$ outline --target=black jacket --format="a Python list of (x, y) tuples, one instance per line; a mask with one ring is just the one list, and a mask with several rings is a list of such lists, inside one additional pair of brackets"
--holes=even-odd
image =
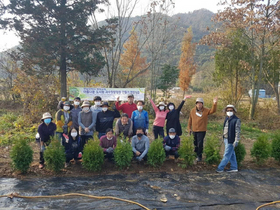
[(120, 116), (120, 114), (118, 110), (110, 111), (112, 110), (108, 110), (105, 112), (102, 111), (97, 114), (96, 127), (96, 131), (98, 131), (100, 133), (105, 133), (108, 128), (113, 128), (113, 124), (114, 118), (119, 118)]
[(229, 118), (230, 117), (226, 117), (224, 123), (224, 128), (227, 121), (228, 119), (228, 143), (231, 144), (235, 141), (236, 133), (236, 125), (237, 121), (239, 118), (235, 115), (233, 115), (233, 116)]
[(182, 134), (182, 130), (179, 118), (180, 116), (180, 112), (185, 102), (184, 99), (180, 104), (177, 109), (175, 109), (175, 105), (172, 103), (174, 105), (174, 109), (171, 111), (167, 113), (166, 120), (167, 118), (166, 126), (166, 130), (167, 134), (169, 133), (169, 129), (172, 128), (174, 128), (176, 130), (176, 134), (179, 136), (183, 135)]

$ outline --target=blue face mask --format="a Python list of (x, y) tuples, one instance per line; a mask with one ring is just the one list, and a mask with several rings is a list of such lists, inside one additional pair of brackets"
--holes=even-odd
[(47, 124), (48, 124), (52, 121), (51, 120), (49, 117), (48, 119), (44, 119), (44, 123)]

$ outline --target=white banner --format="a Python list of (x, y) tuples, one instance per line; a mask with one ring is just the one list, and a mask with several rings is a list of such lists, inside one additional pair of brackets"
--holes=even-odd
[(99, 96), (101, 97), (103, 101), (116, 101), (117, 97), (120, 97), (119, 101), (120, 100), (127, 100), (127, 95), (129, 94), (133, 94), (135, 100), (144, 100), (145, 88), (99, 88), (69, 87), (69, 101), (73, 101), (75, 97), (80, 97), (82, 101), (83, 100), (87, 100), (92, 101), (95, 96)]

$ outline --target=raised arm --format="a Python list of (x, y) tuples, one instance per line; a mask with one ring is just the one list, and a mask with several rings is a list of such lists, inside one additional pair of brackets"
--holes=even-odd
[(208, 113), (208, 115), (215, 113), (217, 109), (217, 102), (218, 98), (216, 96), (213, 100), (213, 104), (211, 108)]
[(193, 96), (189, 95), (186, 95), (180, 104), (177, 109), (178, 111), (179, 112), (180, 112), (187, 98), (191, 98)]

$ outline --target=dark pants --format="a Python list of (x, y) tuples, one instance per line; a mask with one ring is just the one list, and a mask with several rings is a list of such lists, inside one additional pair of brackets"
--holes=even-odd
[(98, 135), (99, 140), (101, 137), (102, 136), (106, 135), (106, 133), (103, 133), (99, 132)]
[[(142, 152), (141, 153), (139, 156), (136, 156), (136, 155), (133, 151), (134, 159), (137, 159), (135, 158), (141, 156)], [(144, 161), (147, 161), (147, 153), (143, 158)]]
[(203, 144), (204, 138), (206, 134), (206, 131), (202, 131), (204, 132), (193, 132), (194, 138), (195, 153), (196, 153), (198, 158), (202, 158), (203, 148)]
[(104, 152), (105, 157), (104, 155), (104, 157), (111, 161), (112, 161), (114, 157), (113, 153), (110, 153)]
[(81, 138), (80, 147), (79, 151), (83, 152), (84, 146), (88, 141), (89, 139), (93, 139), (93, 136), (85, 135), (81, 135)]
[(43, 154), (45, 153), (41, 152), (40, 153), (40, 159), (39, 164), (44, 164), (44, 158)]
[(157, 139), (158, 139), (158, 135), (162, 138), (164, 138), (164, 131), (163, 127), (155, 126), (154, 124), (153, 128), (154, 138)]
[(170, 155), (174, 155), (176, 159), (179, 157), (178, 151), (172, 151), (174, 150), (167, 151), (165, 150), (166, 157)]

